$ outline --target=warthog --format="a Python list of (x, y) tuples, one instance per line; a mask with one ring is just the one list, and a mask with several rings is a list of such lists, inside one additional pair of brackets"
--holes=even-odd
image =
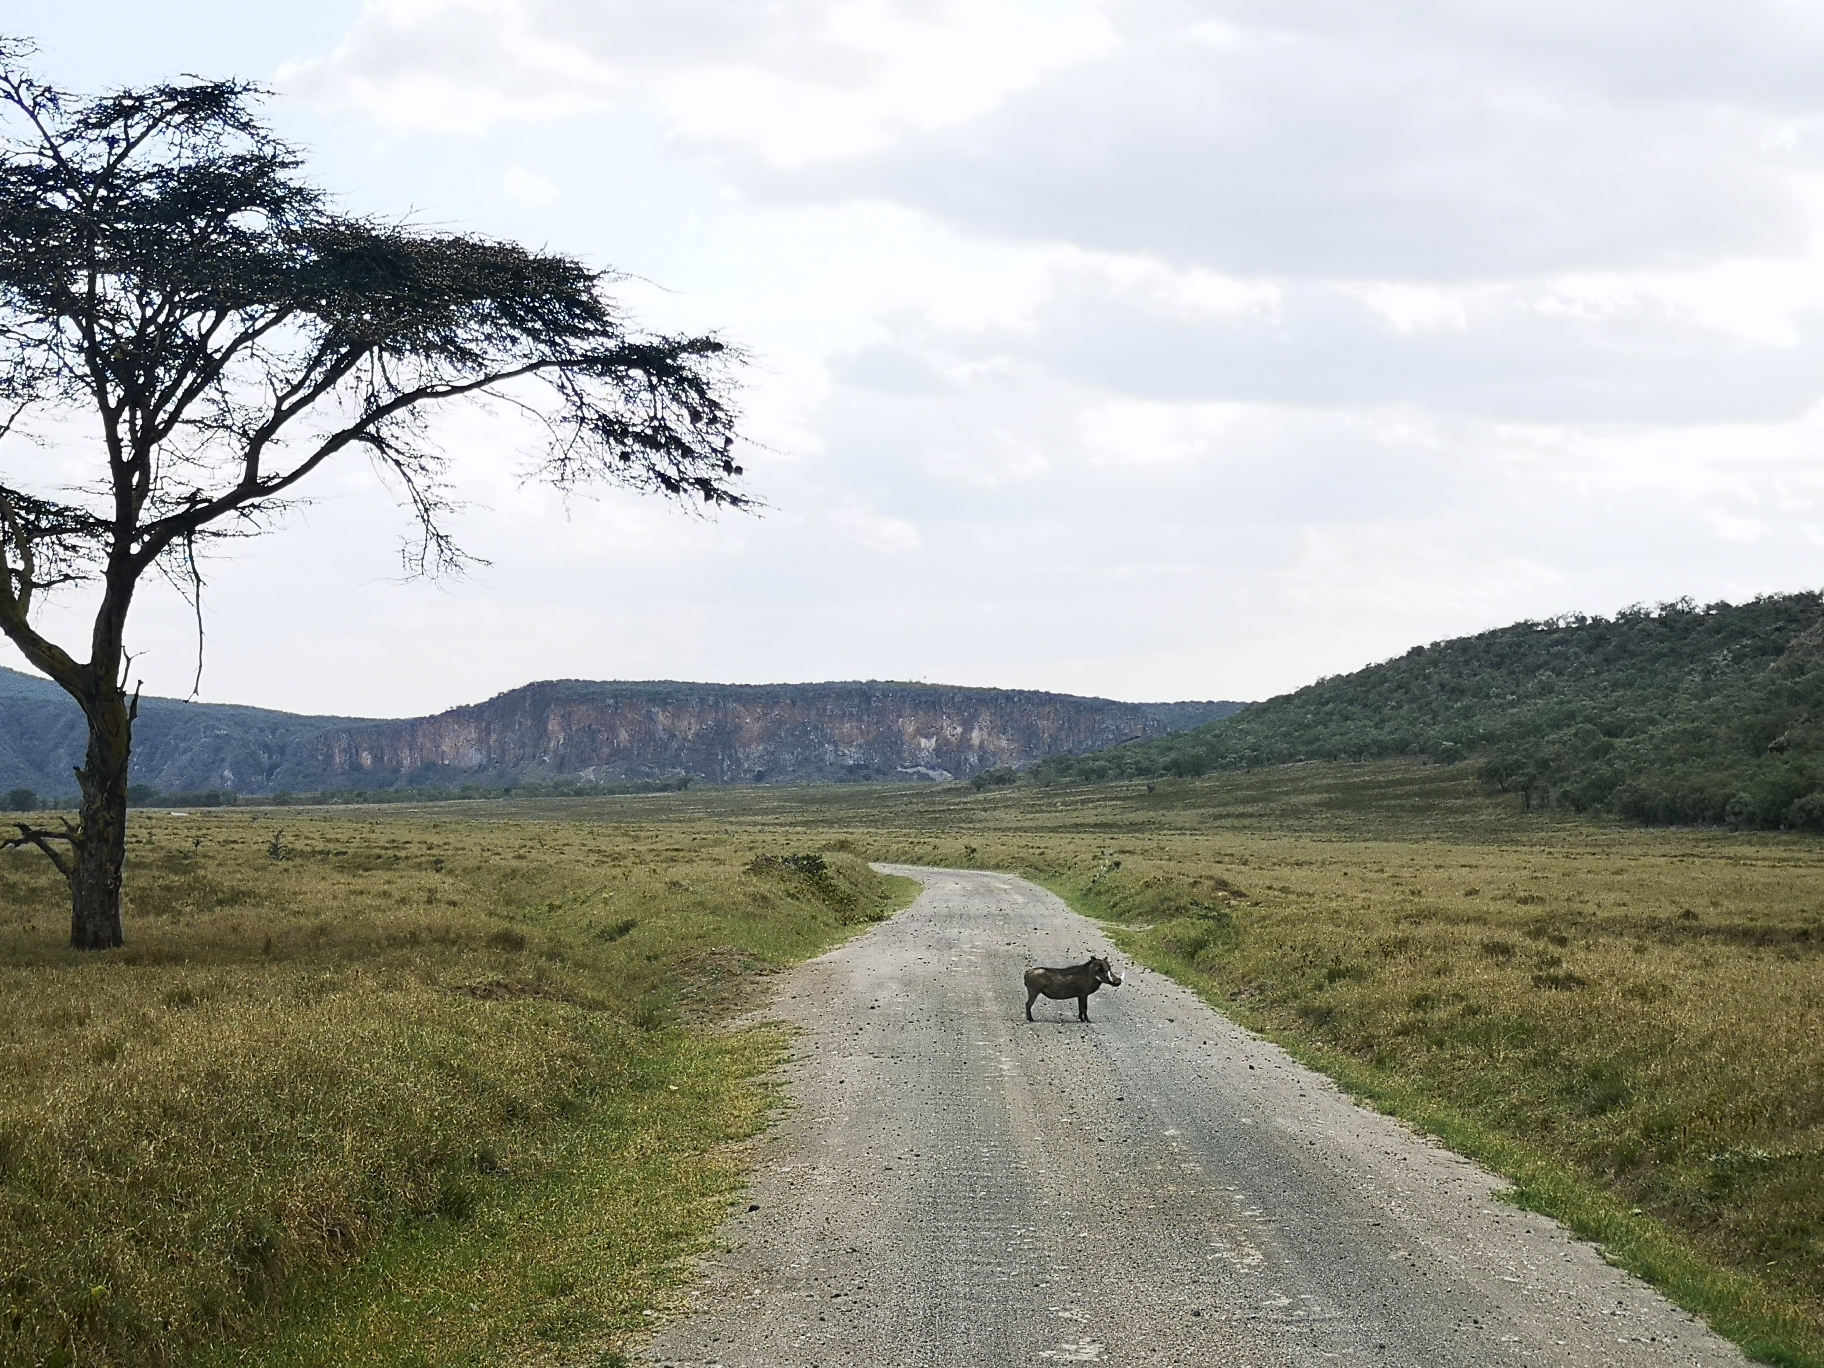
[(1033, 968), (1025, 971), (1024, 982), (1028, 992), (1026, 1019), (1033, 1022), (1032, 1005), (1041, 994), (1049, 999), (1060, 1000), (1075, 997), (1078, 1003), (1080, 1021), (1088, 1022), (1088, 997), (1102, 985), (1120, 986), (1122, 977), (1112, 972), (1108, 959), (1093, 956), (1083, 964), (1062, 968)]

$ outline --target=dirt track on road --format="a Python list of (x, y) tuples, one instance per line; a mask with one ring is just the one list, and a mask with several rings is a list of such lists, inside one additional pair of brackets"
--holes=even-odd
[(1493, 1365), (1745, 1365), (1741, 1352), (1549, 1221), (1499, 1202), (1500, 1180), (1369, 1110), (1165, 978), (1137, 969), (1090, 999), (1092, 1023), (1078, 1024), (1075, 1002), (1039, 1002), (1028, 1025), (1020, 973), (1031, 964), (1063, 965), (1109, 949), (1098, 928), (1045, 891), (1007, 875), (890, 867), (927, 885), (912, 909), (786, 976), (768, 1011), (802, 1030), (786, 1080), (795, 1106), (765, 1140), (750, 1190), (722, 1233), (734, 1250), (710, 1262), (691, 1315), (660, 1332), (649, 1359), (663, 1365), (984, 1365), (1074, 1362), (1262, 1368), (1335, 1362), (1404, 1368)]

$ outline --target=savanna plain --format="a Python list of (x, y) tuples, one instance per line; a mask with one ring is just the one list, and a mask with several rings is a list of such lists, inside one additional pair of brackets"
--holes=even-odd
[(1815, 836), (1627, 826), (1523, 810), (1459, 767), (1383, 761), (1102, 786), (743, 788), (611, 798), (134, 814), (125, 951), (70, 953), (60, 879), (32, 852), (0, 855), (0, 1357), (19, 1364), (618, 1363), (636, 1352), (643, 1329), (677, 1309), (740, 1184), (747, 1144), (782, 1104), (768, 1073), (792, 1046), (781, 1029), (752, 1024), (770, 975), (907, 904), (916, 889), (870, 871), (866, 860), (1009, 870), (1037, 880), (1101, 920), (1130, 957), (1176, 977), (1355, 1092), (1507, 1175), (1518, 1203), (1556, 1215), (1770, 1363), (1824, 1364), (1824, 848)]

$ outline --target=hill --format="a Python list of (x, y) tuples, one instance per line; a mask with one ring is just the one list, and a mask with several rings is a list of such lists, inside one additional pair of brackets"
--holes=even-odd
[[(349, 725), (359, 719), (300, 715), (237, 705), (203, 704), (156, 697), (142, 698), (135, 730), (133, 781), (168, 790), (265, 792), (281, 775), (298, 769), (309, 742), (331, 728)], [(29, 788), (44, 796), (59, 797), (76, 793), (73, 771), (83, 760), (87, 730), (79, 709), (60, 688), (45, 679), (0, 667), (0, 789)]]
[[(784, 685), (563, 681), (537, 683), (431, 717), (391, 720), (299, 715), (248, 707), (145, 698), (136, 728), (132, 781), (146, 789), (255, 795), (340, 789), (380, 790), (469, 785), (492, 787), (570, 781), (590, 785), (686, 780), (717, 783), (948, 779), (1164, 734), (1225, 715), (1243, 705), (1223, 702), (1131, 703), (1050, 693), (875, 681)], [(72, 770), (81, 760), (86, 737), (78, 710), (52, 683), (35, 677), (0, 668), (0, 791), (23, 786), (56, 797), (74, 792)]]
[(1725, 823), (1738, 826), (1824, 828), (1824, 597), (1807, 592), (1699, 607), (1688, 600), (1623, 610), (1611, 618), (1578, 615), (1522, 623), (1468, 637), (1416, 647), (1397, 659), (1315, 683), (1202, 727), (1082, 756), (1056, 756), (1034, 765), (1029, 777), (1042, 783), (1189, 775), (1302, 761), (1417, 756), (1444, 763), (1473, 762), (1483, 778), (1533, 806), (1607, 812), (1650, 823)]

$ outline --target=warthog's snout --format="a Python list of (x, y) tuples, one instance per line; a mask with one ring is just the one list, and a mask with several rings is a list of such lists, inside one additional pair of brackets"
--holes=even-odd
[(1088, 1021), (1088, 997), (1103, 985), (1120, 986), (1123, 978), (1113, 972), (1107, 959), (1100, 957), (1092, 957), (1081, 965), (1058, 968), (1034, 968), (1025, 972), (1024, 981), (1028, 994), (1026, 1009), (1027, 1020), (1032, 1021), (1032, 1004), (1041, 995), (1054, 1000), (1078, 998), (1079, 1021)]

